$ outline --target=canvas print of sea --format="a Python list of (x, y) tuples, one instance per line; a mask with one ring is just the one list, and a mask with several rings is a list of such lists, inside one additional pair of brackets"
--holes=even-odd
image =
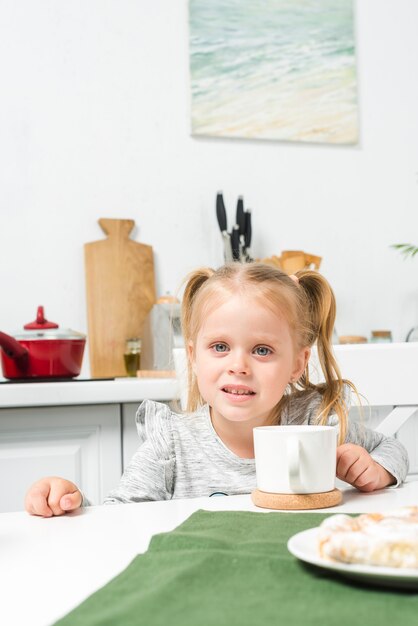
[(358, 137), (357, 100), (353, 0), (189, 0), (191, 89), (192, 93), (192, 134), (198, 135), (344, 144), (356, 144)]

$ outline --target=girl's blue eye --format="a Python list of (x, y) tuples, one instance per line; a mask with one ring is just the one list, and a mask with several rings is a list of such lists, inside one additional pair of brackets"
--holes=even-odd
[(215, 352), (219, 352), (220, 353), (225, 352), (227, 351), (227, 347), (226, 344), (222, 343), (217, 343), (212, 346)]
[(271, 350), (265, 346), (259, 346), (253, 351), (259, 356), (268, 356), (270, 353), (271, 355)]

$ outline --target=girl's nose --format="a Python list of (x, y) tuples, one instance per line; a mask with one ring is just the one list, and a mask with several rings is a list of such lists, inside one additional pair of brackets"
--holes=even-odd
[(244, 354), (239, 353), (231, 354), (231, 358), (228, 367), (228, 372), (231, 374), (236, 374), (245, 375), (249, 373), (249, 368), (247, 360)]

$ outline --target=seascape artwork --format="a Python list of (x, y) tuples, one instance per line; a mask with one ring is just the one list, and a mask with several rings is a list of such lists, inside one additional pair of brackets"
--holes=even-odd
[(358, 140), (358, 121), (353, 0), (230, 0), (189, 0), (190, 54), (192, 135), (342, 144), (355, 144)]

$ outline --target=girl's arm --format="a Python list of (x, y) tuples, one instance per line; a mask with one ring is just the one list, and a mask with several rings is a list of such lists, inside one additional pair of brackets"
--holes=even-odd
[(117, 488), (111, 491), (104, 500), (104, 504), (138, 502), (171, 499), (173, 493), (175, 460), (171, 426), (171, 411), (165, 404), (149, 401), (144, 401), (137, 410), (136, 419), (139, 441), (139, 447), (125, 471)]
[(139, 448), (132, 458), (130, 463), (122, 476), (117, 488), (111, 491), (104, 500), (104, 504), (111, 504), (172, 499), (174, 459), (167, 459), (159, 458), (152, 446), (149, 442), (145, 442)]
[[(171, 432), (171, 413), (166, 405), (153, 402), (146, 401), (141, 404), (137, 412), (136, 419), (140, 445), (122, 477), (118, 486), (105, 498), (104, 503), (121, 503), (171, 499), (173, 490), (175, 462)], [(75, 484), (65, 479), (57, 477), (46, 477), (33, 484), (28, 491), (25, 498), (25, 508), (30, 514), (48, 517), (65, 513), (90, 504), (88, 500)]]

